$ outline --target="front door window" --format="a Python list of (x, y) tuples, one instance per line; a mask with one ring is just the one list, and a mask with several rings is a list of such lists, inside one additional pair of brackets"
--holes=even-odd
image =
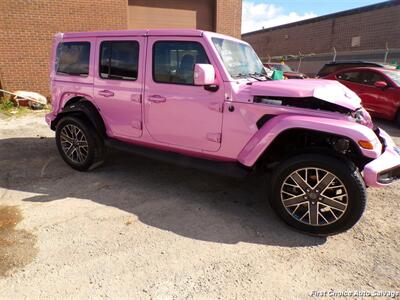
[(202, 45), (198, 42), (180, 41), (159, 41), (154, 44), (154, 54), (153, 77), (154, 81), (160, 83), (181, 84), (194, 85), (194, 65), (197, 63), (208, 64), (209, 61)]

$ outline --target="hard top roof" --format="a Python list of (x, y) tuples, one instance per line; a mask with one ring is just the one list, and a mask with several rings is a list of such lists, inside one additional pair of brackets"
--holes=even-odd
[(64, 38), (87, 37), (115, 36), (202, 36), (205, 31), (193, 29), (153, 29), (149, 30), (145, 29), (143, 30), (121, 30), (103, 31), (81, 32), (67, 32), (62, 34)]
[(66, 39), (82, 38), (97, 37), (117, 37), (140, 36), (168, 36), (175, 37), (173, 36), (192, 37), (199, 37), (203, 36), (223, 38), (225, 39), (232, 40), (246, 44), (248, 43), (230, 36), (223, 35), (218, 33), (194, 29), (146, 29), (142, 30), (123, 30), (103, 31), (81, 32), (74, 32), (58, 33), (55, 35), (59, 40)]

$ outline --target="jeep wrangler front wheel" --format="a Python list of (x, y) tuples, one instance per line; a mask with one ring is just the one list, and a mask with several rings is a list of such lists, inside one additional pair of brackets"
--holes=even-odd
[(274, 173), (270, 198), (271, 205), (280, 217), (288, 224), (298, 229), (312, 234), (325, 235), (340, 233), (352, 227), (360, 218), (364, 210), (366, 201), (366, 190), (364, 182), (357, 168), (350, 162), (326, 155), (312, 154), (305, 154), (293, 157), (279, 165)]
[(92, 126), (91, 126), (78, 117), (67, 116), (63, 118), (58, 122), (56, 130), (56, 141), (58, 149), (64, 161), (73, 168), (80, 171), (85, 171), (93, 168), (101, 164), (104, 158), (104, 145), (102, 139)]

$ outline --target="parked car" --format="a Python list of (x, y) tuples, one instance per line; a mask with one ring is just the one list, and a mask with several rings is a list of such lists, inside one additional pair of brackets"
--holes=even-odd
[(305, 74), (298, 72), (292, 70), (288, 65), (280, 63), (265, 63), (264, 66), (272, 70), (277, 70), (282, 71), (284, 76), (289, 79), (302, 79), (307, 78), (309, 77)]
[(400, 70), (396, 70), (383, 68), (365, 67), (358, 68), (351, 68), (340, 70), (323, 78), (338, 81), (345, 85), (356, 93), (361, 98), (363, 106), (374, 116), (397, 122), (398, 126), (400, 126)]
[(360, 99), (356, 94), (338, 82), (327, 80), (268, 80), (263, 65), (249, 44), (234, 38), (214, 33), (196, 30), (139, 30), (56, 34), (54, 41), (51, 68), (52, 111), (46, 117), (46, 121), (56, 133), (56, 143), (61, 156), (67, 164), (79, 171), (91, 170), (104, 160), (106, 147), (112, 147), (140, 155), (237, 177), (243, 177), (256, 170), (271, 174), (265, 184), (269, 189), (267, 197), (278, 215), (288, 224), (306, 232), (323, 235), (341, 232), (350, 228), (361, 218), (366, 202), (366, 186), (383, 187), (400, 178), (400, 152), (388, 134), (378, 128), (374, 128), (368, 113), (362, 108)]
[(383, 68), (388, 66), (386, 65), (374, 62), (358, 61), (337, 61), (335, 62), (331, 62), (324, 65), (319, 71), (316, 75), (316, 78), (321, 78), (338, 71), (342, 69), (357, 67), (372, 67)]

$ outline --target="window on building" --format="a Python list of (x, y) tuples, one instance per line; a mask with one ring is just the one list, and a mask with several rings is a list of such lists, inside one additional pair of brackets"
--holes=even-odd
[(89, 72), (90, 42), (65, 42), (59, 44), (57, 48), (56, 55), (56, 71), (58, 74), (62, 74), (82, 76), (87, 76)]
[(200, 43), (187, 41), (159, 41), (154, 44), (153, 51), (153, 81), (161, 83), (183, 84), (194, 85), (194, 65), (198, 63), (206, 64), (210, 63), (204, 49)]
[(351, 42), (351, 47), (359, 47), (361, 43), (361, 37), (359, 36), (354, 36), (356, 37), (352, 37)]
[(101, 43), (100, 50), (100, 77), (105, 79), (124, 80), (136, 80), (138, 75), (139, 46), (139, 43), (135, 41), (106, 41)]

